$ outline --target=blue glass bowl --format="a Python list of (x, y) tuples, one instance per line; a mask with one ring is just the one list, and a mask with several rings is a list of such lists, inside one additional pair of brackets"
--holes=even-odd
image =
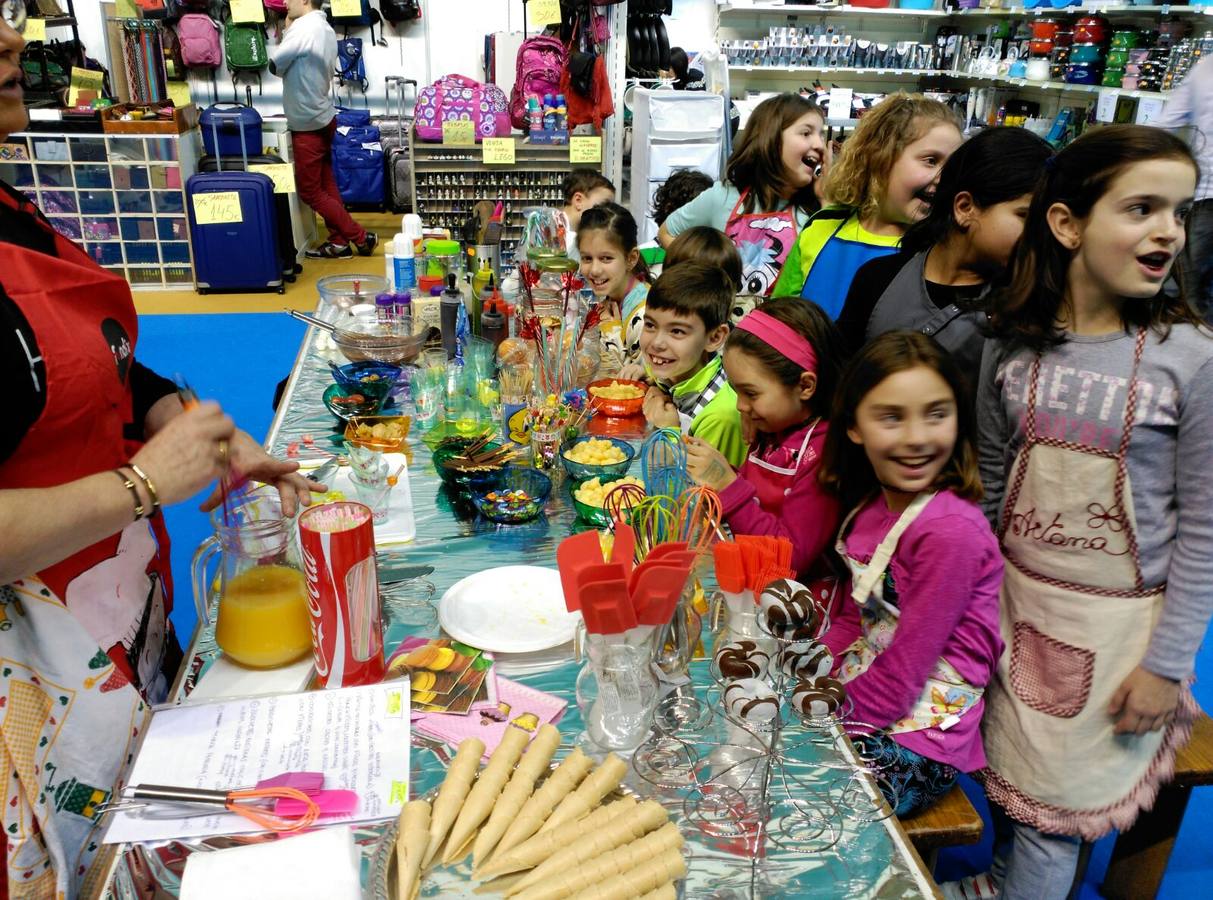
[(335, 381), (347, 394), (358, 393), (381, 402), (387, 397), (401, 376), (402, 369), (396, 366), (375, 362), (357, 362), (338, 367), (333, 365), (332, 372)]
[[(604, 483), (617, 479), (626, 474), (635, 456), (636, 451), (631, 444), (621, 439), (591, 435), (586, 435), (566, 441), (560, 448), (560, 456), (563, 466), (570, 477), (578, 481), (584, 481), (597, 477)], [(593, 465), (575, 462), (567, 457), (566, 453), (578, 444), (591, 440), (607, 440), (624, 453), (625, 459), (621, 462), (604, 465)]]
[[(343, 426), (347, 425), (351, 416), (363, 416), (374, 415), (380, 412), (382, 401), (368, 395), (360, 390), (347, 391), (340, 384), (330, 384), (322, 396), (322, 402), (329, 411)], [(360, 395), (363, 399), (359, 402), (348, 402), (347, 398)]]
[[(498, 483), (492, 490), (474, 495), (475, 503), (482, 515), (497, 524), (519, 524), (533, 520), (540, 515), (552, 488), (551, 478), (530, 467), (508, 467), (502, 471)], [(521, 504), (509, 503), (502, 500), (500, 496), (518, 490), (525, 491), (530, 499)]]
[[(431, 455), (435, 469), (442, 481), (453, 488), (476, 493), (486, 492), (497, 486), (504, 470), (504, 466), (468, 471), (449, 468), (444, 463), (453, 457), (459, 455), (473, 443), (473, 439), (457, 438), (449, 438), (436, 447)], [(490, 452), (499, 448), (501, 444), (497, 442), (491, 442), (485, 445), (483, 452)]]

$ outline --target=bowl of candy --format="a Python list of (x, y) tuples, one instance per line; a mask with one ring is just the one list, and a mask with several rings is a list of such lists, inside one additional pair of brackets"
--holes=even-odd
[(516, 446), (509, 442), (505, 445), (484, 438), (476, 439), (455, 437), (444, 440), (433, 450), (432, 457), (436, 470), (443, 482), (453, 487), (478, 492), (497, 486), (506, 464), (516, 454)]
[(371, 416), (350, 416), (344, 434), (345, 440), (356, 446), (384, 452), (401, 452), (410, 429), (411, 419), (407, 416), (391, 416), (373, 415)]
[(635, 449), (627, 442), (619, 439), (582, 436), (565, 442), (560, 449), (561, 458), (566, 471), (573, 479), (584, 481), (594, 478), (609, 480), (625, 475), (635, 455)]
[(322, 396), (323, 404), (342, 426), (347, 425), (350, 418), (354, 416), (372, 416), (379, 412), (382, 401), (366, 395), (357, 390), (348, 391), (339, 384), (332, 384), (327, 387)]
[(648, 388), (644, 382), (621, 379), (599, 379), (586, 386), (592, 407), (606, 416), (623, 417), (638, 415), (642, 412), (644, 398)]
[(600, 527), (610, 526), (612, 517), (606, 506), (606, 497), (619, 486), (625, 484), (635, 485), (639, 495), (643, 495), (643, 482), (632, 476), (626, 476), (603, 483), (599, 478), (593, 478), (571, 487), (574, 505), (579, 517), (585, 522)]
[(363, 361), (340, 366), (333, 365), (331, 369), (335, 382), (347, 395), (358, 393), (367, 398), (383, 402), (401, 376), (403, 370), (398, 366), (375, 362)]
[(518, 524), (530, 521), (539, 516), (553, 486), (549, 477), (531, 467), (507, 467), (501, 471), (497, 484), (487, 492), (475, 494), (475, 503), (482, 515), (497, 524)]

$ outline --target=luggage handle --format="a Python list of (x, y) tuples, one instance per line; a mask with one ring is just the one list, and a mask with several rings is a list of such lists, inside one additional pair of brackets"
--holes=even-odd
[[(211, 125), (217, 163), (217, 169), (219, 172), (223, 171), (218, 132), (216, 117), (212, 115), (211, 120)], [(244, 172), (248, 170), (248, 157), (245, 130), (242, 125), (238, 130), (240, 137), (243, 167)], [(235, 103), (231, 106), (241, 107), (241, 104)]]
[(404, 103), (406, 86), (412, 85), (415, 97), (419, 83), (415, 80), (394, 75), (385, 76), (385, 115), (390, 115), (391, 105), (391, 89), (393, 85), (397, 88), (398, 105), (397, 122), (399, 146), (404, 146)]

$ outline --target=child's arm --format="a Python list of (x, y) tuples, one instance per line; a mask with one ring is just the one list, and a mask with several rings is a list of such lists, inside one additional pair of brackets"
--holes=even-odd
[(978, 463), (984, 494), (981, 504), (983, 512), (997, 534), (1006, 477), (1005, 449), (1011, 437), (999, 386), (996, 381), (997, 368), (1001, 358), (1001, 346), (996, 340), (986, 340), (983, 351), (977, 394)]
[(931, 521), (929, 527), (916, 534), (912, 530), (903, 536), (894, 561), (901, 561), (896, 572), (900, 617), (891, 644), (864, 673), (847, 684), (847, 692), (855, 704), (854, 718), (883, 729), (907, 714), (922, 691), (938, 659), (971, 602), (981, 561), (974, 557), (974, 547), (982, 554), (993, 552), (987, 534), (980, 539), (972, 522), (958, 516), (945, 516)]

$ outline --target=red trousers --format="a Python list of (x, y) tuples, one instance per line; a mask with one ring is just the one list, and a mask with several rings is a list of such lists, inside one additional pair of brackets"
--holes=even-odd
[(335, 119), (322, 129), (302, 132), (292, 131), (295, 182), (300, 199), (322, 217), (329, 231), (328, 240), (338, 244), (363, 243), (366, 239), (366, 230), (356, 223), (344, 207), (333, 173), (331, 158), (332, 142), (336, 127)]

